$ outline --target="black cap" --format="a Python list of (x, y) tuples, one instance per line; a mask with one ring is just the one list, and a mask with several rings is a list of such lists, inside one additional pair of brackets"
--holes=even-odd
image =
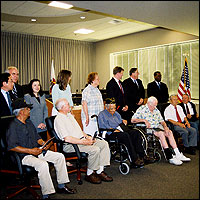
[(107, 105), (108, 104), (115, 104), (116, 102), (115, 103), (115, 98), (107, 98), (105, 100)]
[(27, 104), (25, 100), (23, 99), (25, 98), (19, 98), (15, 100), (12, 104), (12, 108), (13, 110), (23, 108), (29, 107), (27, 108), (32, 108), (32, 105), (34, 104)]

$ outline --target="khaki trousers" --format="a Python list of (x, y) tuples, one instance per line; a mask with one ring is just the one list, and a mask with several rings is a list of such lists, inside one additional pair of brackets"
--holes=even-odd
[(43, 195), (54, 193), (55, 193), (55, 191), (52, 180), (50, 175), (49, 168), (47, 161), (53, 163), (56, 171), (57, 179), (58, 184), (61, 184), (69, 182), (69, 180), (66, 163), (64, 155), (61, 153), (55, 152), (48, 150), (44, 157), (41, 153), (38, 157), (38, 158), (32, 155), (28, 155), (26, 156), (22, 159), (22, 163), (23, 165), (27, 165), (35, 168), (35, 169), (38, 173), (39, 183), (41, 187), (41, 191)]
[[(96, 139), (96, 142), (92, 145), (78, 145), (80, 151), (88, 153), (88, 168), (92, 170), (98, 170), (100, 166), (105, 166), (110, 165), (110, 151), (109, 147), (108, 142), (104, 140)], [(66, 152), (73, 152), (75, 151), (72, 145), (66, 144), (63, 147), (63, 151)]]

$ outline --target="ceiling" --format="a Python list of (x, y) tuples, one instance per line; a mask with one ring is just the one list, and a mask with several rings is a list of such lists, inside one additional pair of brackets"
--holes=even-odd
[[(44, 36), (95, 42), (137, 32), (148, 30), (158, 27), (166, 28), (194, 35), (199, 37), (199, 1), (62, 1), (73, 5), (72, 9), (62, 9), (48, 6), (49, 1), (1, 1), (1, 30), (4, 31)], [(74, 31), (81, 28), (93, 29), (95, 32), (88, 34), (75, 34)], [(31, 22), (31, 18), (37, 19), (37, 22)], [(80, 16), (85, 16), (85, 19), (81, 19)]]

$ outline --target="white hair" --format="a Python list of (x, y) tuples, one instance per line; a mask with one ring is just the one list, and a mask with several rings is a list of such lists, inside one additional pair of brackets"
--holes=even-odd
[(13, 114), (16, 116), (18, 116), (21, 109), (22, 110), (24, 108), (21, 108), (13, 110)]
[(170, 97), (170, 101), (171, 100), (173, 96), (178, 96), (175, 94), (171, 94), (173, 95), (170, 95), (169, 99)]
[(58, 111), (62, 109), (62, 108), (66, 103), (67, 100), (65, 98), (61, 98), (57, 100), (55, 104), (55, 107)]
[(150, 103), (157, 102), (157, 98), (153, 96), (152, 96), (148, 98), (147, 103)]
[(13, 66), (9, 66), (5, 71), (5, 72), (10, 73), (8, 72), (12, 69), (16, 69), (18, 71), (17, 67)]

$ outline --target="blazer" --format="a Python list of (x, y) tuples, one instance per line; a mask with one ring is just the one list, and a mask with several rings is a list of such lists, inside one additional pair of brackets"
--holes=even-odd
[(4, 97), (4, 96), (0, 90), (0, 117), (5, 116), (10, 116), (11, 114), (10, 110), (5, 98)]
[[(17, 94), (18, 98), (23, 98), (24, 96), (23, 87), (20, 85), (16, 83), (15, 82), (16, 91), (17, 89)], [(9, 91), (12, 102), (13, 101), (17, 99), (13, 93), (12, 94), (12, 90)]]
[[(191, 104), (194, 114), (195, 115), (192, 115), (191, 119), (188, 119), (188, 121), (196, 121), (197, 119), (196, 115), (197, 113), (195, 104), (191, 102), (187, 102)], [(187, 113), (183, 102), (178, 104), (183, 108), (183, 110), (185, 115), (187, 116)]]
[(159, 104), (160, 103), (167, 103), (169, 98), (168, 88), (166, 84), (162, 82), (160, 82), (160, 90), (156, 82), (154, 81), (149, 83), (148, 82), (147, 89), (147, 95), (148, 97), (153, 96), (157, 98)]
[(46, 104), (45, 97), (45, 93), (43, 96), (39, 96), (40, 102), (40, 104), (37, 99), (29, 94), (26, 94), (24, 97), (24, 98), (28, 105), (29, 104), (33, 104), (32, 107), (33, 107), (30, 111), (30, 119), (36, 128), (38, 133), (41, 132), (48, 130), (46, 129), (41, 129), (37, 128), (40, 123), (42, 123), (46, 124), (45, 121), (45, 120), (48, 116), (48, 110)]
[(141, 80), (139, 79), (137, 79), (137, 84), (138, 82), (139, 88), (136, 83), (134, 83), (132, 79), (130, 77), (126, 79), (123, 82), (123, 87), (125, 91), (125, 95), (126, 97), (129, 109), (130, 110), (134, 112), (136, 111), (139, 106), (136, 104), (139, 102), (140, 98), (145, 98), (145, 92), (144, 87)]
[[(115, 80), (113, 77), (107, 84), (106, 87), (107, 98), (113, 98), (114, 96), (116, 104), (116, 108), (118, 112), (121, 112), (122, 108), (126, 105), (127, 105), (126, 99), (121, 90), (119, 86)], [(120, 82), (122, 86), (122, 82), (120, 80)], [(124, 88), (123, 89), (124, 91)]]

